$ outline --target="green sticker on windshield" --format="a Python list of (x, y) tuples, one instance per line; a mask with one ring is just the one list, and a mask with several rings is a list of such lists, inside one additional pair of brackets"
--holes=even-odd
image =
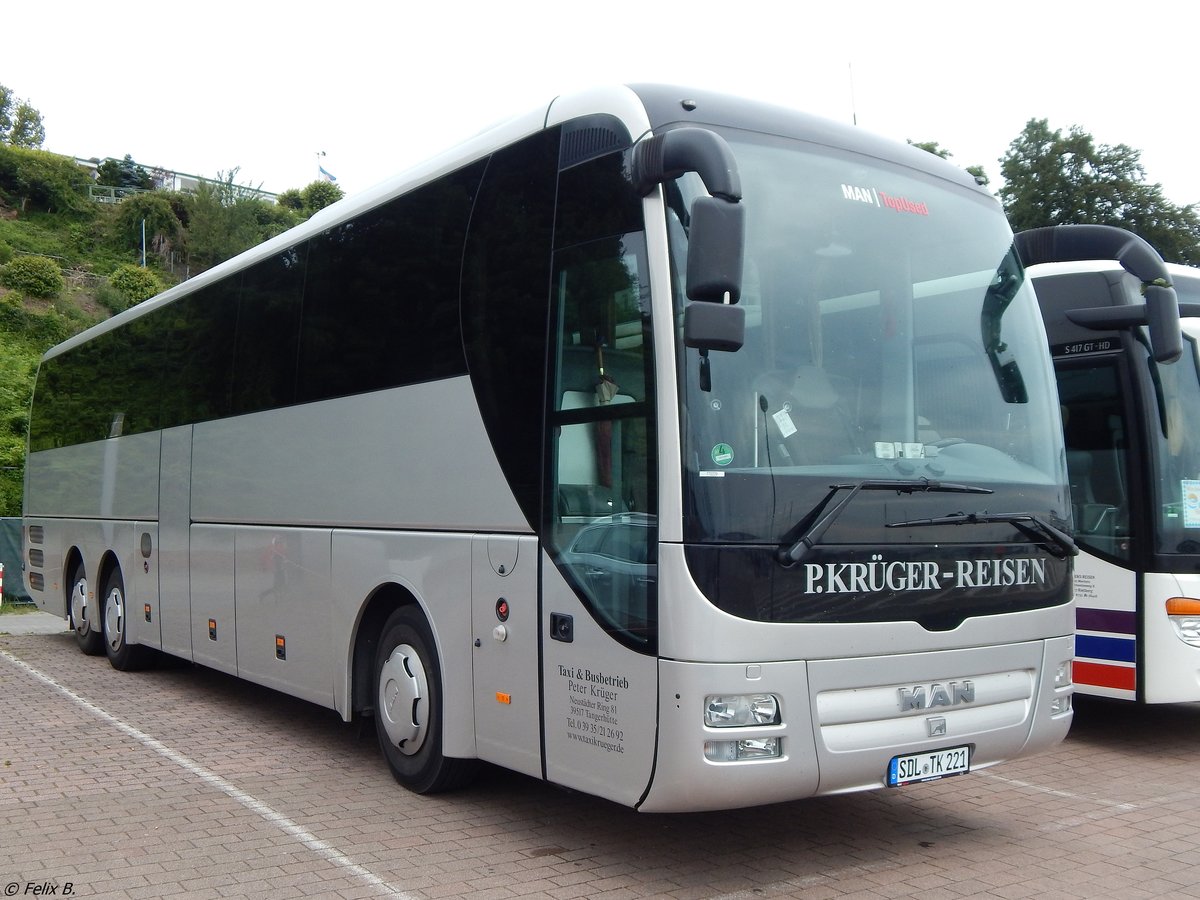
[(718, 443), (713, 448), (711, 452), (712, 459), (715, 464), (722, 467), (727, 466), (732, 462), (734, 455), (733, 448), (729, 445), (725, 443)]

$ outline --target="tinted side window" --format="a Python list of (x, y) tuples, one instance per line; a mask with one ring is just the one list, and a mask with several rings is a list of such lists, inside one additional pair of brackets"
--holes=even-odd
[(235, 276), (206, 287), (163, 308), (154, 314), (173, 363), (163, 370), (161, 428), (217, 419), (229, 415), (231, 404), (234, 338), (236, 333), (239, 277)]
[(70, 355), (62, 355), (43, 362), (38, 369), (35, 385), (34, 402), (31, 409), (29, 443), (31, 452), (52, 449), (73, 443), (67, 427), (75, 417), (76, 402), (72, 392), (71, 368), (69, 364)]
[(302, 244), (261, 262), (244, 273), (240, 298), (235, 349), (232, 413), (236, 415), (286, 406), (294, 402), (296, 370), (307, 244)]
[(44, 363), (39, 370), (36, 388), (36, 401), (30, 426), (30, 447), (36, 451), (151, 431), (159, 427), (161, 406), (165, 395), (163, 376), (169, 365), (166, 335), (161, 327), (162, 316), (160, 312), (132, 320), (122, 328), (109, 332)]
[(161, 376), (166, 363), (162, 341), (152, 316), (144, 316), (80, 348), (71, 362), (77, 369), (73, 377), (80, 405), (80, 424), (87, 433), (76, 435), (73, 443), (152, 431), (159, 426)]
[(136, 360), (126, 332), (119, 330), (105, 334), (93, 341), (77, 348), (65, 357), (71, 386), (70, 395), (74, 409), (73, 419), (61, 423), (65, 428), (63, 444), (73, 444), (101, 440), (124, 433), (124, 420), (134, 401), (131, 391), (136, 389)]
[(472, 221), (463, 281), (463, 329), (472, 383), (488, 433), (505, 476), (532, 528), (539, 522), (548, 302), (559, 134), (556, 128), (533, 136), (492, 156)]
[(313, 239), (309, 250), (300, 341), (297, 402), (305, 402), (460, 375), (466, 372), (458, 314), (458, 287), (467, 224), (484, 163), (477, 163), (378, 207)]
[(300, 246), (145, 315), (45, 363), (39, 374), (31, 443), (33, 451), (138, 433), (287, 405), (293, 401), (305, 247)]

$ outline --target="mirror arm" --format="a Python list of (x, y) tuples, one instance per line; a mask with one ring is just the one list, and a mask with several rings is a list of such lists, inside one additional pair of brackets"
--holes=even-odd
[(699, 175), (710, 195), (735, 204), (741, 199), (741, 185), (735, 159), (727, 143), (712, 131), (695, 127), (681, 127), (640, 141), (634, 148), (633, 165), (633, 177), (639, 193), (644, 196), (660, 184), (688, 172), (694, 172)]
[[(1128, 272), (1140, 280), (1145, 301), (1141, 320), (1149, 327), (1154, 358), (1159, 362), (1171, 362), (1182, 354), (1182, 337), (1180, 332), (1178, 299), (1164, 262), (1158, 252), (1142, 238), (1121, 228), (1103, 225), (1060, 225), (1026, 230), (1014, 235), (1014, 246), (1023, 264), (1028, 266), (1040, 263), (1100, 259), (1114, 259)], [(1119, 323), (1120, 314), (1114, 314), (1109, 327), (1130, 327)], [(1097, 322), (1096, 316), (1090, 315), (1090, 321)]]

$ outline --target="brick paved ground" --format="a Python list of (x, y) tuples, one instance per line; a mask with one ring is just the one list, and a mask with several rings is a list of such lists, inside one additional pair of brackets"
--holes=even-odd
[(80, 655), (68, 634), (0, 635), (0, 885), (16, 885), (16, 896), (44, 884), (79, 897), (223, 897), (592, 898), (867, 898), (916, 897), (1077, 898), (1200, 897), (1200, 786), (1195, 760), (1200, 743), (1200, 705), (1145, 709), (1098, 703), (1082, 706), (1068, 741), (1052, 753), (934, 784), (722, 813), (652, 817), (494, 769), (463, 793), (421, 798), (396, 786), (373, 744), (329, 711), (205, 670), (179, 664), (128, 675), (112, 670), (105, 659)]

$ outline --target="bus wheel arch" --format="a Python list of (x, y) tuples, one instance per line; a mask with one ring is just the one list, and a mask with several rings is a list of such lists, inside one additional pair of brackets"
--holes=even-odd
[(82, 652), (88, 655), (101, 655), (104, 645), (102, 631), (95, 597), (89, 598), (89, 584), (86, 567), (81, 552), (73, 546), (66, 556), (65, 577), (67, 617), (77, 645)]
[(388, 583), (377, 588), (363, 605), (355, 629), (351, 674), (351, 709), (353, 716), (373, 721), (376, 687), (373, 683), (376, 651), (385, 624), (394, 611), (404, 605), (418, 603), (412, 594), (399, 585)]
[(443, 752), (444, 714), (442, 668), (431, 629), (419, 604), (412, 602), (400, 605), (391, 611), (378, 634), (370, 684), (377, 737), (382, 752), (397, 782), (416, 793), (433, 793), (452, 789), (467, 783), (478, 770), (478, 760), (446, 757)]
[(103, 587), (98, 604), (104, 650), (112, 666), (121, 671), (133, 671), (144, 667), (148, 661), (150, 651), (146, 647), (128, 643), (128, 623), (129, 605), (120, 564), (109, 554), (101, 565)]

